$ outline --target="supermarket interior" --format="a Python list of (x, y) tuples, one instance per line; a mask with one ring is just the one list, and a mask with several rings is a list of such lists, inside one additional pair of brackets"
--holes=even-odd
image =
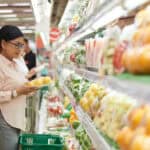
[(150, 150), (150, 45), (150, 0), (46, 0), (0, 0), (0, 150)]

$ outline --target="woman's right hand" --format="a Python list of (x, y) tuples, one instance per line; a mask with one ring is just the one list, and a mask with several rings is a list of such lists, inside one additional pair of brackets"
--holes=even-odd
[(24, 86), (20, 87), (17, 89), (16, 90), (18, 96), (21, 95), (27, 95), (33, 92), (36, 92), (39, 88), (34, 86), (30, 86), (22, 85)]

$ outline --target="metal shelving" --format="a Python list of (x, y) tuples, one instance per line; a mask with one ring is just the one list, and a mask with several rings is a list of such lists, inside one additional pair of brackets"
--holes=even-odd
[(119, 92), (125, 93), (126, 94), (136, 99), (141, 103), (149, 103), (150, 95), (150, 86), (148, 84), (138, 83), (134, 81), (122, 80), (119, 79), (114, 77), (115, 76), (106, 76), (102, 78), (100, 78), (100, 75), (98, 73), (89, 71), (84, 69), (79, 69), (77, 68), (75, 69), (76, 73), (77, 73), (83, 77), (94, 82), (98, 82), (105, 86), (105, 87), (110, 88)]
[(124, 13), (117, 16), (117, 18), (112, 18), (111, 14), (110, 17), (110, 21), (105, 23), (106, 24), (99, 25), (98, 27), (94, 28), (93, 25), (95, 23), (107, 14), (108, 12), (114, 10), (112, 9), (117, 7), (115, 6), (119, 6), (123, 8), (122, 9), (128, 13), (136, 9), (136, 8), (149, 2), (149, 0), (145, 0), (141, 3), (138, 5), (137, 3), (136, 7), (131, 9), (126, 6), (125, 7), (127, 0), (115, 0), (109, 1), (111, 0), (106, 0), (96, 9), (98, 10), (102, 10), (98, 12), (97, 11), (93, 12), (92, 15), (87, 18), (85, 22), (82, 23), (70, 36), (65, 38), (65, 40), (57, 45), (56, 45), (55, 49), (57, 50), (56, 52), (57, 54), (64, 49), (65, 45), (66, 45), (71, 42), (76, 41), (92, 33), (97, 31), (98, 29), (103, 27), (105, 26), (114, 20), (122, 16), (122, 15), (126, 15)]
[[(97, 20), (115, 7), (117, 6), (115, 5), (121, 5), (123, 0), (117, 0), (113, 1), (113, 0), (111, 1), (107, 0), (103, 2), (102, 5), (98, 6), (100, 7), (96, 9), (98, 10), (102, 10), (98, 12), (93, 12), (91, 16), (89, 16), (86, 20), (82, 25), (83, 26), (79, 26), (70, 36), (65, 38), (65, 40), (61, 43), (57, 44), (55, 48), (57, 50), (56, 53), (59, 53), (62, 49), (63, 51), (64, 46), (69, 43), (75, 41), (76, 41), (89, 34), (95, 32), (95, 30), (92, 26), (93, 22), (96, 22)], [(101, 27), (100, 25), (99, 29)]]
[[(117, 91), (128, 95), (138, 100), (139, 103), (149, 103), (148, 101), (150, 98), (150, 86), (141, 83), (137, 83), (133, 81), (122, 80), (118, 79), (113, 76), (109, 76), (101, 77), (100, 76), (97, 72), (90, 71), (83, 68), (78, 68), (74, 66), (61, 64), (61, 69), (66, 68), (72, 70), (73, 70), (78, 74), (87, 79), (94, 82), (99, 83), (103, 85), (107, 88), (110, 88)], [(62, 90), (63, 90), (65, 94), (69, 96), (72, 104), (75, 109), (79, 119), (87, 133), (91, 140), (96, 150), (112, 150), (111, 146), (108, 144), (98, 131), (94, 125), (90, 117), (84, 112), (80, 106), (76, 104), (76, 101), (74, 97), (68, 88), (63, 84), (62, 85)], [(57, 45), (56, 57), (60, 53), (67, 44), (71, 42), (76, 41), (89, 34), (95, 32), (91, 26), (96, 20), (101, 18), (105, 12), (106, 12), (112, 9), (118, 4), (122, 2), (124, 0), (119, 0), (117, 1), (119, 2), (115, 1), (116, 3), (114, 6), (111, 2), (107, 5), (107, 9), (105, 9), (101, 12), (88, 20), (85, 24), (76, 30), (71, 36), (66, 38), (61, 44)]]
[(62, 90), (63, 90), (65, 94), (69, 96), (72, 102), (72, 104), (73, 104), (79, 119), (84, 128), (85, 129), (93, 144), (95, 149), (98, 150), (112, 150), (112, 148), (110, 146), (101, 135), (96, 128), (89, 116), (84, 112), (80, 106), (75, 103), (75, 99), (74, 97), (68, 88), (64, 85), (62, 86)]

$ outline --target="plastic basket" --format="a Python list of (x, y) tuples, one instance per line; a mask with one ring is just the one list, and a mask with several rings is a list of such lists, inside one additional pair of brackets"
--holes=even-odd
[(21, 150), (63, 150), (64, 146), (64, 139), (59, 136), (55, 135), (52, 135), (48, 134), (50, 135), (40, 134), (22, 134), (19, 139), (19, 143), (21, 148)]

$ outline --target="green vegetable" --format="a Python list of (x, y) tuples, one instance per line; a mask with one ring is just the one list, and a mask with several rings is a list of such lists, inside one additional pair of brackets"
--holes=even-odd
[(68, 81), (67, 84), (68, 87), (76, 99), (77, 102), (81, 101), (80, 100), (88, 89), (90, 87), (91, 83), (87, 80), (84, 79), (79, 76), (75, 75), (72, 75), (71, 80)]
[(72, 125), (74, 129), (77, 129), (79, 127), (80, 123), (80, 122), (76, 120), (77, 121), (74, 121)]
[(66, 107), (66, 108), (69, 112), (72, 108), (72, 105), (70, 104), (69, 103)]
[(60, 116), (63, 118), (70, 118), (70, 112), (66, 113), (65, 113)]

